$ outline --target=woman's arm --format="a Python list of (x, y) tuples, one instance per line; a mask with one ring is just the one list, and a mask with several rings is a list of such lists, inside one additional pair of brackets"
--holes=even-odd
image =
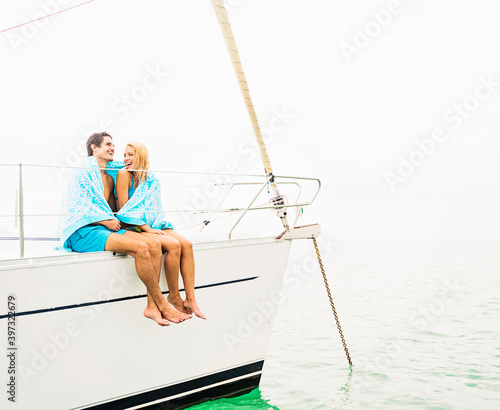
[(161, 235), (167, 235), (167, 233), (160, 229), (154, 229), (149, 226), (150, 225), (145, 224), (143, 225), (138, 226), (143, 232), (147, 233), (151, 233)]
[(126, 203), (129, 200), (128, 191), (130, 187), (132, 178), (131, 173), (124, 169), (122, 169), (117, 173), (116, 186), (116, 190), (118, 202), (117, 206), (119, 211)]
[[(118, 211), (126, 204), (129, 199), (128, 192), (132, 182), (132, 178), (131, 173), (124, 169), (121, 169), (117, 175), (116, 190), (118, 202)], [(149, 233), (153, 233), (161, 235), (167, 235), (162, 230), (154, 229), (146, 224), (137, 226), (144, 232)]]

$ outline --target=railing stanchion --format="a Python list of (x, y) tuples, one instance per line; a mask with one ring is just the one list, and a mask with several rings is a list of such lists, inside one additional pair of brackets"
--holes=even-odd
[[(209, 223), (211, 222), (211, 219), (214, 213), (214, 211), (211, 211), (207, 218), (203, 223), (202, 227), (201, 227), (199, 232), (202, 232), (208, 224)], [(229, 195), (234, 185), (232, 182), (230, 185), (229, 183), (229, 188), (228, 190), (220, 202), (217, 208), (219, 208), (223, 205), (222, 204)]]
[(234, 230), (241, 220), (246, 214), (260, 194), (268, 184), (273, 176), (268, 176), (265, 183), (262, 186), (251, 202), (243, 212), (242, 214), (233, 226), (229, 233), (228, 238), (229, 242), (231, 242), (232, 234), (233, 230)]

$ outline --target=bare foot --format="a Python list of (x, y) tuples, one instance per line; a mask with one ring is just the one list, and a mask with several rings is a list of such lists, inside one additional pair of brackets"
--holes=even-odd
[(187, 314), (183, 313), (178, 310), (168, 302), (167, 301), (163, 307), (162, 305), (161, 313), (162, 317), (167, 320), (175, 323), (179, 323), (191, 318), (191, 316)]
[(155, 322), (161, 326), (169, 326), (169, 323), (163, 319), (161, 314), (157, 307), (155, 305), (153, 309), (153, 307), (147, 306), (144, 311), (144, 316), (155, 321)]
[(183, 307), (192, 312), (198, 317), (204, 319), (206, 319), (205, 315), (202, 314), (195, 300), (190, 300), (186, 299), (186, 300), (183, 305), (185, 306)]
[(176, 297), (173, 296), (169, 294), (167, 297), (167, 301), (179, 311), (179, 312), (191, 315), (192, 311), (186, 308), (184, 304), (184, 302), (180, 296)]

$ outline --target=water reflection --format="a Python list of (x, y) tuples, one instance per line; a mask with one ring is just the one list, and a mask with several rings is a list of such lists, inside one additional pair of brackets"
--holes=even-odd
[(201, 404), (189, 407), (189, 410), (202, 410), (207, 409), (230, 410), (237, 409), (260, 410), (279, 410), (278, 407), (270, 405), (268, 401), (262, 398), (259, 388), (256, 388), (249, 393), (238, 397), (220, 399), (206, 402)]

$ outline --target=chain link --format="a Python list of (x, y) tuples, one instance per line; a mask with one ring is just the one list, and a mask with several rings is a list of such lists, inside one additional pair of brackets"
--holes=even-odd
[(343, 346), (350, 366), (353, 366), (349, 352), (344, 337), (338, 317), (331, 294), (327, 279), (322, 261), (319, 250), (317, 242), (314, 236), (312, 238), (316, 252), (316, 253), (320, 267), (322, 273), (325, 286), (329, 300), (332, 310), (337, 326)]

